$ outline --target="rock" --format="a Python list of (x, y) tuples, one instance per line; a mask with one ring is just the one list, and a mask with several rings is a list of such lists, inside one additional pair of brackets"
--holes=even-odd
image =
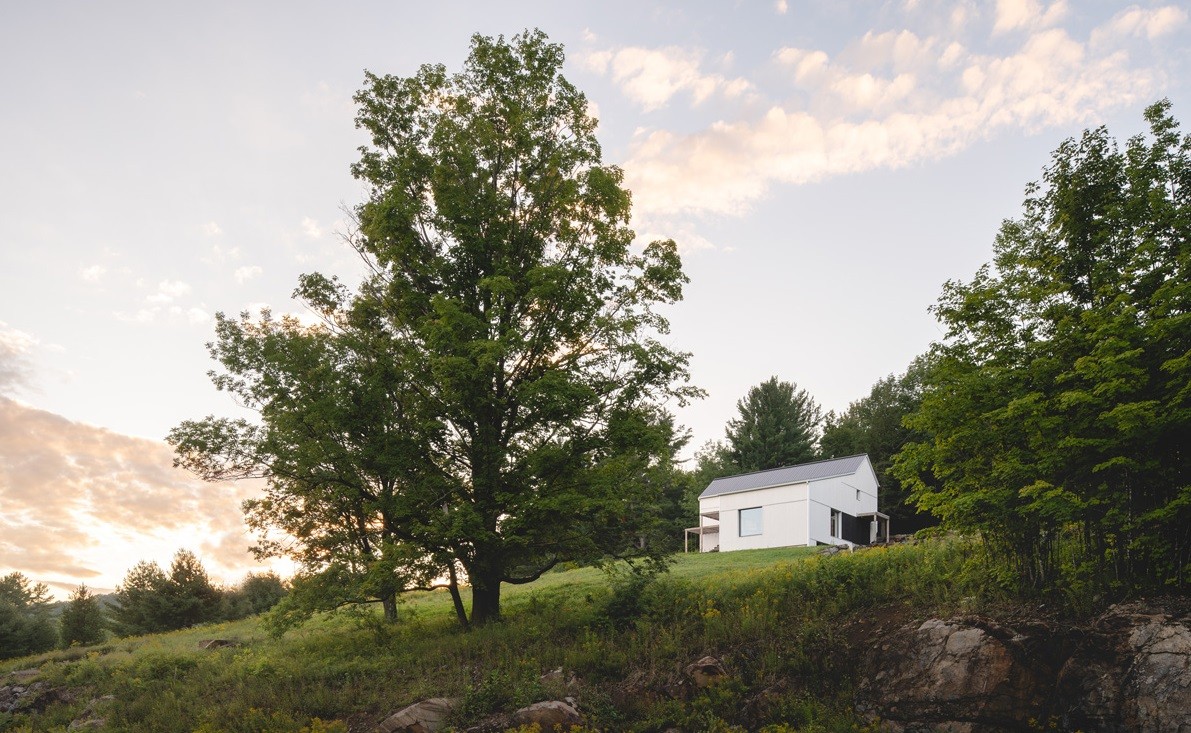
[(881, 729), (897, 733), (928, 730), (973, 733), (1025, 729), (1030, 719), (1047, 720), (1051, 684), (1056, 670), (1038, 660), (1030, 646), (1031, 637), (984, 620), (976, 621), (930, 619), (916, 627), (904, 627), (867, 656), (859, 667), (863, 671), (857, 690), (857, 711), (872, 720), (881, 720)]
[(1063, 704), (1061, 717), (1065, 727), (1107, 731), (1127, 731), (1141, 733), (1182, 733), (1191, 729), (1191, 628), (1186, 617), (1177, 618), (1137, 604), (1113, 607), (1096, 622), (1063, 667), (1058, 679), (1058, 688)]
[(388, 717), (374, 728), (374, 733), (433, 733), (445, 727), (447, 719), (458, 702), (455, 698), (431, 698), (409, 706)]
[(518, 710), (511, 715), (510, 721), (513, 726), (527, 726), (536, 724), (544, 731), (562, 730), (567, 730), (571, 727), (582, 723), (582, 718), (577, 709), (571, 703), (556, 700), (535, 703), (524, 708)]
[(240, 642), (234, 640), (222, 639), (208, 639), (206, 640), (200, 640), (197, 645), (199, 649), (213, 649), (233, 647), (240, 647)]
[(721, 661), (713, 656), (706, 656), (687, 666), (684, 671), (689, 681), (697, 689), (703, 689), (726, 678), (727, 673)]
[(22, 680), (27, 680), (40, 674), (40, 668), (27, 668), (25, 669), (10, 671), (7, 676)]

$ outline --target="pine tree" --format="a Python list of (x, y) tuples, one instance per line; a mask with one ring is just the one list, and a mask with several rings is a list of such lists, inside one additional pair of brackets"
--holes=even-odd
[(103, 640), (105, 621), (103, 609), (97, 599), (83, 583), (72, 594), (60, 617), (60, 644), (65, 647), (75, 644), (84, 645), (94, 644)]

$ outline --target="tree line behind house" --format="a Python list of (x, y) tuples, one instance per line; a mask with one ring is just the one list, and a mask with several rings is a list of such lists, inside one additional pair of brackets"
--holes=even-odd
[(262, 613), (273, 607), (288, 592), (285, 584), (275, 573), (249, 574), (236, 586), (218, 587), (211, 582), (200, 560), (189, 550), (178, 550), (167, 571), (153, 561), (140, 561), (129, 572), (113, 594), (96, 595), (84, 584), (80, 584), (65, 602), (53, 602), (48, 587), (43, 583), (34, 583), (21, 573), (14, 572), (0, 578), (0, 659), (18, 657), (58, 648), (100, 643), (110, 636), (129, 636), (169, 631), (211, 622), (235, 620)]

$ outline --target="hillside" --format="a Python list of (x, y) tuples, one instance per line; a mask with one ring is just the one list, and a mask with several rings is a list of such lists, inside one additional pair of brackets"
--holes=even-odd
[[(102, 730), (187, 732), (194, 731), (369, 731), (398, 709), (433, 696), (458, 699), (449, 723), (460, 729), (499, 730), (508, 719), (495, 717), (537, 701), (573, 699), (587, 729), (611, 731), (852, 731), (867, 723), (855, 712), (857, 681), (863, 682), (866, 650), (891, 630), (938, 616), (979, 616), (990, 639), (1003, 629), (990, 619), (1021, 620), (1027, 609), (995, 591), (978, 548), (958, 540), (938, 541), (824, 556), (803, 548), (679, 556), (668, 574), (654, 581), (626, 572), (610, 575), (590, 567), (552, 573), (532, 584), (507, 588), (505, 621), (466, 633), (458, 629), (445, 592), (412, 594), (401, 607), (399, 624), (386, 626), (373, 611), (332, 614), (274, 639), (256, 618), (0, 663), (0, 685), (38, 686), (13, 713), (0, 713), (0, 730), (51, 731), (86, 721)], [(720, 666), (709, 685), (689, 668), (708, 655)], [(1035, 608), (1028, 612), (1046, 624), (1070, 624), (1072, 619), (1039, 616)], [(224, 639), (231, 644), (203, 649), (200, 641)], [(20, 669), (38, 669), (37, 675), (9, 676)]]

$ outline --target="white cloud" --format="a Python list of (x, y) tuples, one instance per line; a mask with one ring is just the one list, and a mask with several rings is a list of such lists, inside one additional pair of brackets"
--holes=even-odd
[(309, 217), (304, 217), (301, 223), (301, 227), (306, 236), (313, 239), (318, 239), (322, 237), (323, 231), (319, 225), (318, 221)]
[(223, 232), (220, 226), (214, 221), (210, 221), (202, 226), (202, 230), (205, 235), (209, 237), (216, 237), (222, 235)]
[(32, 370), (28, 355), (39, 342), (29, 334), (9, 326), (0, 320), (0, 394), (11, 393), (19, 389), (30, 386)]
[[(1080, 42), (1061, 29), (1043, 27), (1067, 9), (1062, 2), (1043, 7), (1037, 3), (1002, 7), (1002, 23), (1024, 23), (1031, 29), (1009, 53), (981, 53), (956, 41), (902, 31), (868, 34), (847, 45), (835, 58), (818, 49), (781, 48), (773, 58), (804, 96), (770, 103), (763, 114), (719, 121), (687, 135), (664, 129), (643, 129), (634, 136), (624, 168), (638, 213), (646, 217), (698, 214), (740, 215), (775, 184), (802, 184), (826, 177), (880, 168), (895, 168), (952, 154), (975, 142), (1006, 130), (1034, 132), (1049, 126), (1092, 123), (1108, 110), (1146, 100), (1154, 87), (1155, 71), (1133, 67), (1125, 52), (1097, 53), (1093, 44)], [(1127, 10), (1108, 24), (1135, 34), (1166, 32), (1184, 20), (1163, 7), (1142, 16)]]
[(97, 264), (81, 269), (79, 275), (85, 281), (95, 283), (99, 282), (107, 272), (107, 268), (101, 265)]
[(201, 324), (210, 320), (210, 315), (202, 309), (197, 307), (191, 307), (186, 313), (188, 321), (192, 324)]
[(774, 3), (774, 8), (776, 13), (780, 15), (785, 15), (788, 11), (788, 4), (787, 0), (776, 0)]
[(1056, 0), (1044, 9), (1038, 0), (997, 0), (993, 33), (997, 34), (1019, 29), (1032, 29), (1049, 27), (1061, 20), (1069, 11), (1066, 0)]
[(199, 259), (206, 264), (221, 264), (230, 261), (240, 260), (242, 253), (239, 247), (224, 248), (219, 243), (213, 243), (210, 248), (208, 253), (209, 254)]
[(698, 105), (717, 94), (730, 98), (739, 97), (752, 89), (752, 84), (743, 78), (730, 79), (715, 73), (704, 73), (701, 69), (703, 52), (673, 47), (650, 49), (639, 47), (626, 47), (613, 51), (606, 50), (580, 56), (580, 62), (588, 69), (601, 74), (609, 73), (627, 96), (639, 104), (646, 112), (662, 108), (678, 93), (690, 94), (693, 104)]
[(172, 281), (167, 279), (162, 281), (158, 285), (158, 292), (163, 295), (173, 298), (183, 297), (191, 292), (191, 286), (183, 281), (177, 280)]
[(1115, 15), (1106, 25), (1093, 31), (1092, 44), (1098, 45), (1110, 40), (1126, 39), (1132, 37), (1144, 37), (1150, 40), (1172, 33), (1188, 21), (1188, 13), (1184, 9), (1171, 5), (1158, 8), (1146, 9), (1133, 5)]
[(258, 276), (263, 272), (262, 267), (255, 265), (239, 267), (234, 274), (236, 281), (241, 284)]

